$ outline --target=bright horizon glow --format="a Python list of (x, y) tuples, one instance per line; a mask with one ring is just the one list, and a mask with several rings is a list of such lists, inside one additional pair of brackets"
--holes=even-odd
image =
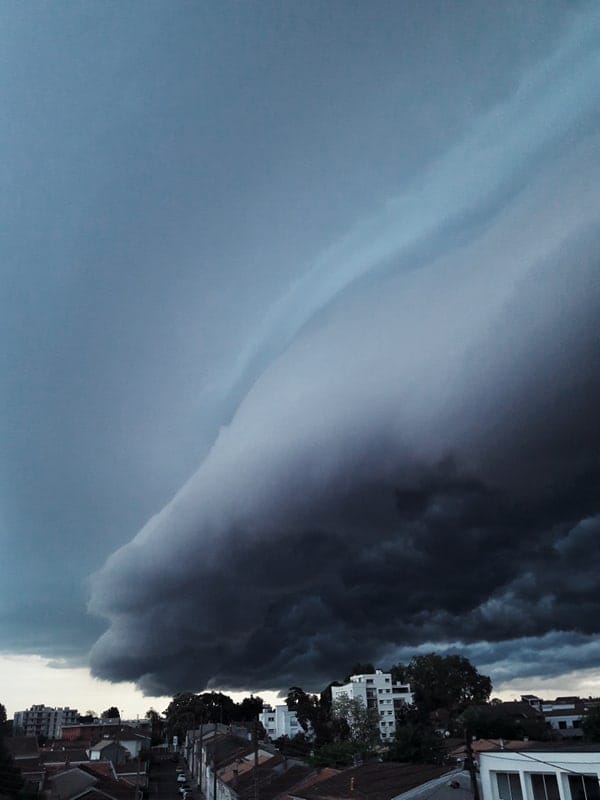
[[(132, 683), (112, 683), (92, 677), (87, 667), (71, 667), (66, 663), (34, 655), (0, 654), (0, 683), (3, 695), (0, 700), (5, 705), (8, 718), (12, 719), (16, 711), (25, 710), (36, 704), (43, 704), (50, 707), (65, 707), (76, 708), (82, 715), (89, 709), (100, 715), (104, 709), (114, 705), (118, 708), (123, 719), (143, 718), (151, 707), (161, 714), (167, 707), (172, 698), (167, 696), (146, 696)], [(574, 671), (550, 678), (534, 677), (528, 685), (522, 678), (501, 682), (492, 692), (491, 697), (507, 701), (519, 699), (522, 694), (534, 694), (548, 700), (559, 696), (578, 695), (582, 697), (600, 696), (600, 677), (595, 669)], [(237, 702), (251, 694), (258, 694), (268, 704), (280, 704), (284, 701), (278, 691), (238, 692), (222, 690)], [(311, 693), (319, 690), (305, 689)]]
[[(9, 654), (0, 654), (0, 701), (6, 708), (8, 718), (12, 719), (15, 712), (28, 709), (33, 705), (42, 704), (51, 707), (70, 707), (82, 714), (91, 709), (98, 715), (111, 706), (118, 708), (123, 719), (143, 718), (151, 707), (162, 714), (173, 698), (169, 696), (146, 696), (130, 682), (114, 683), (94, 678), (87, 667), (72, 667), (65, 662), (45, 658), (37, 655)], [(281, 702), (276, 691), (253, 692), (269, 703)], [(237, 702), (252, 692), (231, 692), (223, 690)]]

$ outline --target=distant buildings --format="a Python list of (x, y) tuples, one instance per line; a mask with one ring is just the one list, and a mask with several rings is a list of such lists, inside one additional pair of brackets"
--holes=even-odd
[(61, 738), (63, 725), (76, 723), (78, 718), (78, 710), (67, 707), (52, 708), (44, 705), (32, 705), (29, 710), (15, 712), (13, 723), (16, 732), (26, 736), (42, 736), (50, 739)]
[(591, 708), (600, 705), (600, 700), (585, 700), (577, 696), (571, 696), (559, 697), (554, 700), (544, 700), (532, 694), (521, 695), (521, 700), (542, 714), (546, 722), (552, 729), (553, 733), (561, 738), (574, 738), (583, 736), (581, 725), (582, 718)]
[(393, 681), (390, 673), (385, 673), (378, 669), (372, 674), (351, 675), (349, 682), (341, 686), (331, 686), (332, 702), (344, 695), (350, 699), (361, 700), (365, 707), (376, 710), (379, 715), (379, 731), (383, 741), (393, 739), (397, 728), (397, 718), (405, 706), (412, 704), (413, 699), (409, 684), (404, 684)]

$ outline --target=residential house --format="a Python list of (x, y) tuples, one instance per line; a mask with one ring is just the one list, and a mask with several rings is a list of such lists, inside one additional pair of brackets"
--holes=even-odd
[(114, 773), (107, 772), (108, 763), (104, 762), (102, 770), (81, 766), (63, 770), (47, 775), (43, 790), (48, 800), (136, 800), (138, 789), (127, 782), (114, 777)]
[(97, 743), (90, 747), (87, 751), (90, 761), (106, 760), (111, 762), (116, 766), (123, 764), (130, 759), (130, 754), (127, 748), (117, 740), (111, 739), (102, 739)]
[(568, 696), (558, 697), (553, 700), (544, 700), (534, 695), (522, 695), (520, 699), (535, 708), (543, 715), (546, 722), (550, 727), (556, 737), (565, 738), (580, 738), (584, 735), (581, 725), (582, 719), (589, 710), (600, 705), (600, 700), (591, 698), (583, 699), (577, 696)]
[(133, 720), (132, 721), (99, 719), (92, 723), (84, 723), (64, 724), (62, 727), (62, 739), (66, 741), (95, 741), (102, 737), (111, 737), (115, 738), (123, 732), (127, 732), (130, 737), (134, 733), (150, 740), (151, 738), (151, 723), (147, 720)]
[(403, 684), (393, 680), (390, 673), (385, 673), (378, 669), (375, 673), (371, 674), (352, 675), (349, 682), (341, 686), (331, 686), (332, 701), (345, 696), (349, 698), (362, 701), (365, 707), (376, 710), (379, 716), (379, 732), (383, 741), (394, 739), (399, 717), (406, 705), (412, 704), (413, 698), (409, 684)]
[(447, 800), (440, 796), (444, 789), (448, 789), (448, 797), (454, 800), (471, 800), (472, 796), (466, 786), (464, 776), (461, 783), (458, 778), (461, 773), (455, 770), (450, 772), (447, 767), (439, 766), (372, 762), (364, 765), (340, 771), (328, 779), (291, 790), (287, 795), (291, 800), (392, 800), (411, 797), (411, 792), (418, 790), (415, 796), (423, 800), (435, 796), (437, 800)]
[(499, 750), (493, 752), (483, 751), (479, 753), (479, 770), (482, 800), (600, 800), (600, 744), (590, 745), (552, 742), (527, 747), (519, 751)]

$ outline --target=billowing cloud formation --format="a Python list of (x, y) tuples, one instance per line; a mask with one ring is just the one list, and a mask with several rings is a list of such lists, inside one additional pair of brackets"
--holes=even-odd
[(388, 662), (425, 646), (455, 646), (508, 676), (511, 666), (523, 675), (540, 663), (530, 653), (546, 652), (544, 671), (587, 666), (600, 619), (599, 542), (600, 274), (600, 138), (597, 132), (597, 57), (589, 19), (495, 113), (476, 124), (472, 133), (399, 198), (392, 199), (323, 256), (276, 309), (241, 359), (230, 387), (259, 374), (199, 469), (178, 495), (93, 577), (90, 609), (110, 622), (91, 652), (95, 674), (115, 680), (135, 680), (149, 693), (168, 693), (187, 688), (277, 688), (300, 682), (313, 688), (343, 672), (356, 657)]

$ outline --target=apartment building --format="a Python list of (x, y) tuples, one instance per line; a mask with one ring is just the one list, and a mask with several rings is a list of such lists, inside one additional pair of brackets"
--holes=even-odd
[(268, 737), (273, 740), (282, 736), (286, 736), (291, 738), (297, 734), (304, 732), (302, 727), (298, 721), (296, 711), (288, 709), (286, 704), (274, 706), (265, 705), (259, 717)]
[(351, 699), (360, 699), (366, 708), (375, 709), (379, 715), (379, 729), (382, 740), (389, 740), (394, 737), (397, 725), (397, 718), (405, 705), (410, 705), (413, 701), (410, 685), (393, 681), (391, 674), (378, 669), (375, 673), (371, 674), (352, 675), (349, 682), (341, 686), (331, 686), (333, 701), (344, 695)]
[(13, 722), (15, 732), (27, 736), (43, 736), (50, 739), (60, 738), (63, 725), (77, 723), (78, 710), (67, 707), (54, 708), (43, 705), (32, 705), (30, 709), (15, 712)]

